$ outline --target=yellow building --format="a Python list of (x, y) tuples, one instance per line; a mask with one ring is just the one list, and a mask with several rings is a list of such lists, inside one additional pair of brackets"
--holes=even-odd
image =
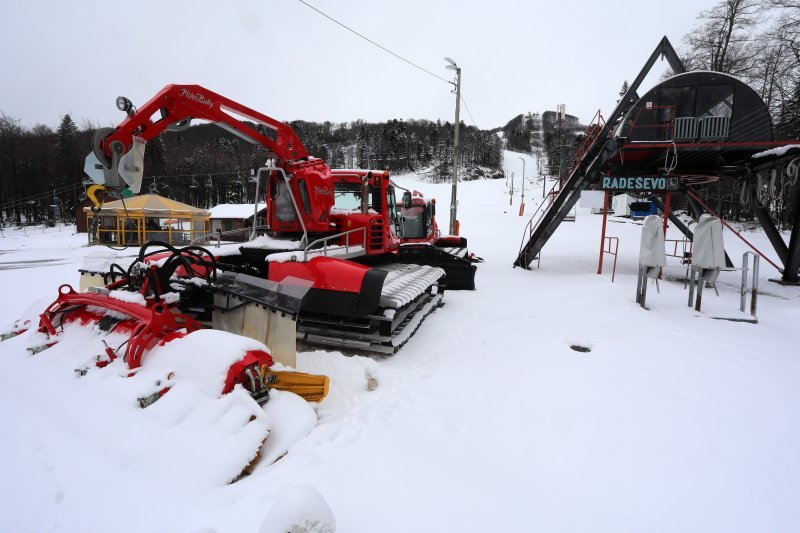
[(210, 212), (154, 194), (146, 194), (104, 203), (99, 211), (94, 212), (88, 207), (83, 210), (87, 212), (90, 244), (109, 244), (117, 246), (140, 246), (148, 241), (156, 240), (175, 245), (184, 245), (199, 237), (210, 233)]

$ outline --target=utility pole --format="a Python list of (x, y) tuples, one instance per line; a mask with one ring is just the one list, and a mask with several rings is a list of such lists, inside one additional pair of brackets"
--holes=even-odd
[(542, 178), (543, 185), (542, 192), (542, 198), (544, 201), (547, 181), (547, 175), (544, 171), (544, 166), (541, 159), (542, 155), (542, 151), (540, 149), (537, 153), (537, 163), (539, 176)]
[(519, 156), (523, 163), (522, 184), (521, 196), (521, 200), (519, 216), (522, 216), (524, 213), (525, 204), (524, 200), (525, 178), (525, 172), (526, 160), (521, 156)]
[(450, 214), (450, 223), (449, 232), (452, 236), (457, 234), (456, 222), (457, 200), (458, 167), (459, 155), (460, 97), (461, 69), (452, 59), (446, 57), (445, 60), (449, 63), (445, 68), (456, 71), (455, 93), (456, 95), (455, 121), (453, 153), (453, 167), (452, 188)]
[(559, 142), (559, 190), (563, 185), (563, 176), (565, 160), (565, 154), (564, 150), (562, 126), (565, 118), (565, 104), (559, 104), (557, 107), (557, 118)]

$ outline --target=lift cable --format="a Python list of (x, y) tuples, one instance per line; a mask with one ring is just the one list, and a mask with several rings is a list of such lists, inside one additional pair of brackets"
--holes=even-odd
[(416, 68), (446, 83), (451, 84), (452, 82), (420, 66), (392, 51), (381, 45), (332, 17), (310, 4), (304, 0), (297, 0), (301, 3), (325, 17), (345, 29), (395, 57)]
[[(420, 66), (390, 50), (353, 29), (310, 4), (304, 0), (297, 0), (301, 3), (345, 29), (395, 57), (435, 78), (450, 84), (454, 83)], [(475, 128), (479, 129), (465, 100), (462, 93), (461, 100)]]
[(13, 200), (4, 204), (0, 205), (0, 210), (5, 210), (33, 201), (42, 200), (50, 198), (54, 195), (56, 195), (68, 193), (83, 187), (82, 183), (76, 183), (78, 184), (69, 185), (39, 193), (22, 198)]

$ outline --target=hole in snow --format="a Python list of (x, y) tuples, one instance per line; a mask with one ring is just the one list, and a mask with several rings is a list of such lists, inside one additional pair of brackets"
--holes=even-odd
[(591, 351), (591, 347), (578, 344), (573, 344), (569, 346), (572, 350), (583, 353), (587, 353)]

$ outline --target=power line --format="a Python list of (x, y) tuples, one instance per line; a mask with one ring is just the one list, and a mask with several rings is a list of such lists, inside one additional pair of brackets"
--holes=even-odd
[(463, 94), (461, 94), (461, 100), (473, 124), (473, 125), (476, 129), (480, 129), (477, 125), (470, 111), (465, 99), (464, 98)]
[[(447, 83), (453, 85), (454, 83), (420, 66), (390, 50), (353, 29), (310, 4), (304, 0), (297, 0), (301, 3), (340, 26), (345, 29), (384, 51), (427, 74)], [(473, 125), (476, 129), (480, 129), (477, 124), (462, 94), (461, 100), (471, 120)]]
[(216, 176), (237, 174), (246, 172), (250, 170), (249, 168), (242, 168), (233, 170), (213, 172), (203, 172), (201, 171), (193, 173), (168, 175), (156, 174), (148, 176), (143, 176), (143, 179), (155, 179), (178, 178), (190, 177), (199, 178), (210, 176)]
[(26, 203), (39, 201), (51, 198), (53, 195), (64, 194), (83, 187), (81, 183), (64, 186), (25, 197), (12, 200), (0, 206), (0, 210), (6, 210)]
[(341, 22), (337, 20), (303, 0), (297, 0), (301, 3), (325, 17), (354, 34), (395, 57), (416, 68), (436, 78), (449, 84), (453, 83), (452, 82), (420, 66), (392, 51), (365, 36)]

